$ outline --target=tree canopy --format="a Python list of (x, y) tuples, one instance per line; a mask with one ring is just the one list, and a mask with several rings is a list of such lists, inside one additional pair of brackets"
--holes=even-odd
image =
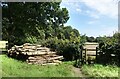
[[(24, 3), (20, 2), (6, 2), (1, 4), (7, 4), (7, 6), (2, 6), (2, 15), (3, 13), (2, 20), (3, 25), (2, 30), (3, 40), (7, 40), (10, 42), (8, 43), (17, 44), (21, 44), (27, 42), (34, 43), (40, 41), (38, 40), (43, 40), (56, 37), (59, 39), (64, 39), (73, 40), (76, 36), (76, 38), (80, 36), (80, 35), (77, 29), (74, 29), (70, 26), (64, 26), (64, 22), (65, 23), (68, 21), (69, 17), (69, 13), (67, 9), (65, 8), (61, 8), (60, 5), (61, 2), (28, 2)], [(77, 39), (77, 40), (81, 41), (78, 39)]]
[(2, 8), (2, 12), (3, 30), (3, 39), (10, 41), (10, 42), (15, 41), (16, 41), (16, 43), (25, 41), (23, 40), (15, 40), (21, 38), (23, 39), (27, 37), (36, 36), (40, 36), (40, 38), (46, 38), (52, 35), (52, 36), (54, 35), (55, 36), (56, 29), (59, 27), (62, 27), (64, 23), (66, 23), (69, 18), (68, 10), (65, 8), (60, 8), (60, 2), (41, 2), (37, 3), (35, 2), (33, 3), (29, 2), (25, 3), (19, 2), (11, 3), (13, 2), (7, 2), (2, 4), (7, 4), (7, 6), (3, 6)]

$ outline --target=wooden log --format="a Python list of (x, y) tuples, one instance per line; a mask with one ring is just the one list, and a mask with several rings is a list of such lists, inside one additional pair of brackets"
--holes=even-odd
[(15, 50), (15, 47), (12, 47), (11, 49), (12, 51)]
[(35, 57), (28, 57), (28, 59), (35, 59)]
[(52, 54), (56, 54), (56, 52), (46, 52), (36, 51), (31, 54), (33, 55), (45, 55)]
[(52, 54), (46, 54), (48, 55), (43, 55), (43, 57), (56, 57), (60, 55)]
[(21, 52), (29, 52), (29, 49), (22, 49)]
[(19, 49), (16, 51), (25, 52), (35, 52), (35, 50), (31, 49)]
[(21, 52), (21, 54), (25, 55), (32, 56), (32, 52)]
[(17, 56), (19, 53), (20, 52), (16, 52)]
[(46, 52), (37, 51), (37, 54), (40, 55), (46, 55), (48, 53)]
[(38, 50), (41, 52), (50, 52), (47, 50)]
[(27, 61), (31, 62), (35, 62), (37, 61), (33, 59), (31, 59)]
[(22, 48), (27, 49), (36, 49), (36, 46), (25, 46)]
[(56, 54), (56, 52), (48, 52), (48, 54)]
[(37, 51), (43, 50), (50, 51), (50, 49), (45, 47), (39, 47), (41, 48), (37, 48), (36, 47)]
[(40, 60), (35, 63), (40, 64), (44, 64), (48, 62), (44, 60)]
[(23, 44), (23, 46), (28, 46), (29, 44), (29, 46), (33, 44), (28, 43), (24, 43), (26, 44)]
[(16, 48), (16, 51), (18, 51), (22, 52), (22, 49), (20, 48)]
[(31, 49), (27, 50), (30, 52), (35, 52), (35, 50)]
[(16, 46), (13, 47), (18, 48), (23, 48), (23, 45), (19, 46), (14, 45)]
[(64, 56), (56, 56), (58, 57), (53, 57), (47, 60), (54, 60), (59, 59), (59, 60), (64, 58), (62, 57)]
[(59, 65), (59, 63), (45, 63), (47, 64), (42, 64), (43, 66), (48, 65)]
[(41, 47), (41, 45), (36, 45), (37, 48)]
[(44, 58), (42, 57), (36, 57), (38, 58), (34, 57), (29, 57), (28, 60), (36, 60), (37, 61), (42, 60), (40, 61), (44, 60), (48, 61)]
[(40, 48), (35, 48), (38, 50), (42, 50), (41, 46)]
[(62, 61), (57, 60), (53, 60), (54, 63), (62, 63)]

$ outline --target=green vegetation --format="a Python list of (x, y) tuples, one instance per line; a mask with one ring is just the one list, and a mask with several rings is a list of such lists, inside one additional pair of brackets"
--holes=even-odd
[[(58, 54), (63, 55), (65, 60), (73, 60), (77, 59), (81, 49), (79, 48), (86, 42), (98, 42), (99, 44), (100, 51), (97, 53), (101, 54), (98, 57), (99, 63), (104, 64), (116, 64), (120, 66), (119, 60), (120, 56), (120, 33), (116, 33), (112, 36), (104, 36), (102, 37), (100, 36), (96, 38), (92, 37), (93, 36), (89, 37), (85, 35), (80, 35), (79, 31), (77, 29), (73, 29), (72, 26), (64, 26), (64, 24), (68, 21), (69, 17), (70, 19), (68, 10), (65, 8), (60, 8), (60, 3), (62, 2), (40, 2), (28, 3), (30, 2), (22, 3), (18, 3), (20, 2), (14, 3), (4, 2), (1, 4), (7, 4), (7, 6), (2, 6), (2, 39), (10, 42), (8, 44), (10, 49), (13, 45), (20, 45), (27, 42), (40, 44), (43, 46), (49, 47), (58, 52)], [(9, 58), (5, 55), (0, 55), (0, 58), (2, 58), (2, 69), (2, 75), (5, 76), (9, 77), (13, 76), (26, 77), (26, 76), (33, 77), (74, 77), (77, 75), (72, 71), (73, 63), (74, 62), (62, 62), (64, 63), (57, 66), (48, 66), (28, 65), (27, 63), (15, 60), (11, 58)], [(100, 77), (116, 77), (118, 74), (118, 70), (119, 68), (115, 66), (111, 66), (93, 65), (87, 66), (89, 65), (83, 65), (82, 70), (85, 73), (93, 77), (97, 76)], [(113, 57), (110, 55), (112, 54), (116, 55)]]
[[(7, 40), (9, 41), (8, 46), (10, 48), (14, 45), (20, 45), (27, 42), (32, 43), (38, 43), (42, 45), (53, 49), (59, 53), (59, 54), (63, 55), (66, 60), (75, 60), (77, 57), (78, 53), (80, 53), (80, 46), (84, 44), (86, 41), (89, 42), (94, 42), (103, 43), (105, 44), (104, 48), (106, 48), (106, 45), (113, 45), (119, 41), (118, 38), (120, 37), (120, 33), (116, 33), (112, 36), (110, 37), (106, 37), (108, 36), (93, 38), (95, 37), (89, 37), (85, 35), (80, 35), (79, 31), (77, 29), (73, 29), (72, 26), (64, 26), (64, 25), (69, 19), (69, 13), (67, 9), (65, 8), (61, 8), (60, 5), (61, 2), (41, 2), (35, 3), (37, 2), (31, 3), (28, 2), (24, 3), (12, 3), (6, 2), (1, 4), (6, 4), (9, 6), (2, 6), (2, 38), (3, 40)], [(119, 57), (120, 55), (118, 54), (117, 55), (119, 59)], [(120, 47), (116, 48), (119, 49), (119, 48)], [(111, 50), (114, 51), (116, 50)], [(102, 52), (104, 52), (103, 50)], [(109, 58), (108, 56), (107, 58)]]
[(114, 35), (110, 37), (105, 37), (107, 36), (96, 38), (98, 43), (99, 43), (99, 53), (98, 60), (97, 58), (98, 63), (103, 64), (107, 64), (105, 65), (109, 64), (113, 64), (114, 66), (114, 64), (120, 66), (119, 60), (120, 62), (119, 57), (120, 59), (120, 44), (119, 39), (120, 41), (119, 37), (120, 39), (120, 33), (115, 33)]
[(58, 54), (63, 55), (65, 60), (74, 60), (75, 58), (76, 53), (77, 53), (81, 52), (79, 50), (79, 45), (80, 47), (79, 42), (80, 38), (75, 38), (70, 40), (66, 39), (62, 40), (64, 39), (52, 38), (50, 39), (48, 39), (44, 41), (43, 42), (42, 40), (40, 44), (47, 47), (54, 49), (56, 51), (57, 51)]
[[(9, 58), (5, 55), (0, 55), (0, 59), (2, 59), (1, 63), (0, 61), (0, 66), (2, 63), (2, 76), (5, 77), (75, 77), (79, 75), (80, 76), (84, 74), (85, 77), (118, 77), (118, 69), (120, 69), (119, 67), (110, 65), (109, 66), (105, 66), (97, 64), (93, 65), (83, 65), (81, 69), (82, 70), (81, 75), (79, 72), (78, 74), (79, 70), (77, 72), (73, 72), (76, 71), (72, 69), (74, 69), (73, 64), (74, 62), (69, 61), (71, 62), (66, 61), (68, 62), (63, 62), (62, 64), (54, 66), (54, 65), (43, 66), (37, 65), (28, 65), (27, 63), (20, 61), (10, 58)], [(1, 71), (0, 73), (1, 75)]]
[(82, 68), (83, 73), (90, 76), (91, 77), (118, 77), (119, 71), (120, 68), (116, 66), (112, 66), (108, 65), (109, 66), (105, 66), (98, 64), (94, 64), (96, 65), (83, 65)]
[(30, 2), (22, 3), (12, 3), (6, 2), (2, 4), (6, 4), (9, 6), (3, 6), (2, 9), (2, 21), (3, 25), (2, 29), (3, 34), (2, 32), (3, 37), (2, 35), (3, 40), (9, 40), (9, 45), (10, 47), (14, 45), (14, 44), (18, 45), (22, 44), (26, 42), (34, 43), (38, 43), (41, 40), (45, 40), (56, 37), (59, 39), (69, 39), (70, 41), (71, 36), (76, 36), (76, 37), (80, 36), (78, 30), (74, 29), (70, 26), (64, 26), (64, 22), (65, 24), (67, 22), (69, 18), (69, 14), (67, 9), (65, 8), (60, 8), (60, 3), (62, 2), (38, 2), (28, 3)]
[[(8, 46), (10, 48), (14, 45), (20, 45), (27, 42), (32, 43), (38, 43), (44, 46), (51, 48), (55, 50), (60, 54), (64, 55), (65, 59), (68, 60), (74, 60), (75, 57), (73, 56), (79, 51), (75, 49), (75, 47), (79, 47), (80, 39), (80, 34), (78, 30), (76, 29), (74, 29), (70, 26), (64, 26), (64, 24), (68, 21), (69, 17), (69, 14), (67, 9), (65, 8), (60, 8), (60, 3), (62, 2), (48, 2), (28, 3), (29, 2), (23, 3), (12, 3), (6, 2), (2, 4), (6, 4), (9, 6), (3, 6), (2, 9), (2, 15), (3, 13), (2, 20), (3, 25), (2, 30), (2, 36), (3, 40), (7, 40), (9, 41)], [(70, 48), (72, 48), (72, 53), (71, 50), (68, 50)], [(65, 56), (67, 55), (68, 57)], [(69, 57), (71, 58), (68, 58)]]
[(73, 62), (64, 62), (61, 64), (57, 66), (51, 65), (46, 66), (34, 65), (28, 65), (27, 63), (15, 60), (11, 58), (9, 58), (5, 55), (0, 55), (0, 58), (2, 58), (2, 76), (5, 77), (74, 77), (76, 74), (75, 75), (72, 69)]

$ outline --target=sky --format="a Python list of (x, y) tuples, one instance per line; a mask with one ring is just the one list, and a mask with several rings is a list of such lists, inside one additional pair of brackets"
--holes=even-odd
[(63, 2), (62, 0), (61, 6), (60, 4), (61, 8), (67, 8), (69, 12), (69, 17), (70, 17), (68, 21), (65, 25), (65, 26), (69, 26), (69, 25), (78, 30), (82, 35), (85, 34), (88, 36), (93, 36), (95, 37), (107, 35), (105, 36), (112, 36), (117, 30), (118, 32), (118, 0), (71, 0), (67, 1), (69, 0), (64, 0)]

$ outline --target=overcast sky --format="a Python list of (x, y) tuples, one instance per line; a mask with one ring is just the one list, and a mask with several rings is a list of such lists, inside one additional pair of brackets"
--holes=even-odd
[(67, 1), (69, 0), (64, 0), (63, 2), (62, 0), (61, 6), (62, 8), (65, 7), (68, 9), (70, 18), (66, 24), (64, 25), (70, 25), (74, 28), (78, 29), (81, 34), (85, 34), (89, 36), (96, 36), (94, 37), (106, 35), (109, 36), (113, 35), (113, 32), (118, 31), (118, 0), (71, 0)]

